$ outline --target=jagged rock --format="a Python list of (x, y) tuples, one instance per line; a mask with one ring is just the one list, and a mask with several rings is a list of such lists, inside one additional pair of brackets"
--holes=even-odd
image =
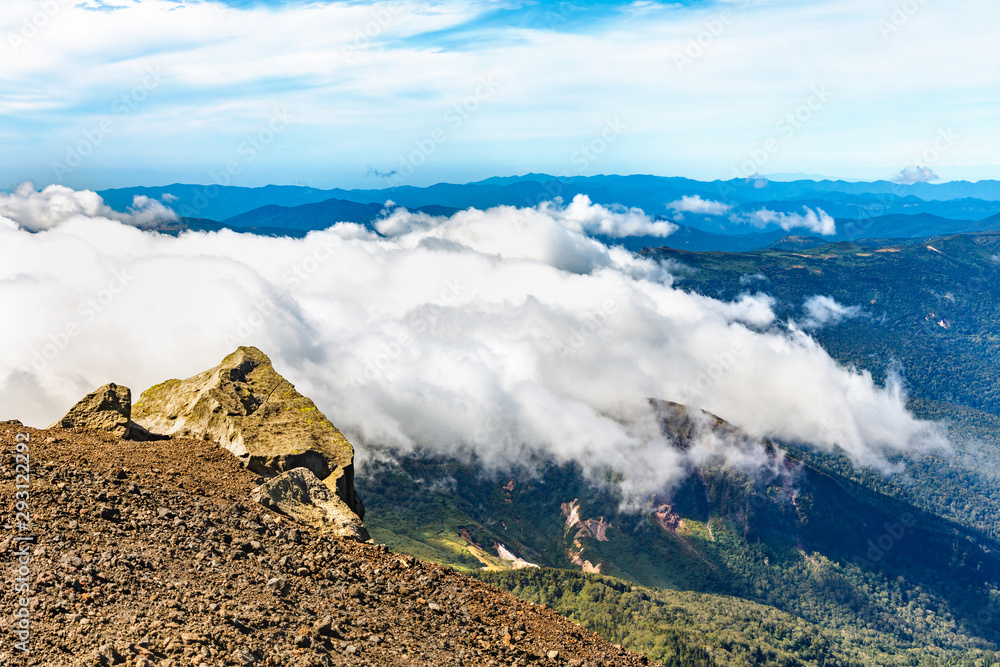
[(110, 383), (89, 394), (72, 407), (64, 417), (48, 428), (84, 428), (109, 431), (120, 438), (129, 436), (132, 407), (130, 388)]
[(251, 492), (251, 498), (262, 505), (281, 512), (302, 523), (313, 526), (322, 531), (363, 542), (368, 541), (370, 537), (360, 518), (310, 470), (304, 467), (287, 471), (269, 480)]
[(133, 410), (134, 421), (150, 433), (215, 441), (242, 459), (251, 470), (269, 476), (300, 467), (308, 468), (340, 497), (357, 516), (363, 518), (364, 507), (354, 488), (353, 447), (334, 425), (318, 410), (312, 401), (295, 390), (294, 386), (275, 371), (267, 356), (255, 347), (241, 347), (224, 359), (220, 365), (185, 380), (170, 380), (145, 390)]

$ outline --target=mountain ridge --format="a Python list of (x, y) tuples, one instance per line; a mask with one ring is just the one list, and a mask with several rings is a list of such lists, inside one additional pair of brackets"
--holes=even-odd
[(98, 192), (112, 208), (124, 212), (137, 194), (147, 196), (173, 206), (182, 217), (224, 220), (267, 205), (298, 206), (335, 198), (362, 204), (385, 204), (389, 199), (406, 208), (437, 205), (460, 209), (471, 207), (486, 208), (500, 205), (531, 206), (560, 197), (568, 201), (578, 194), (586, 194), (596, 203), (610, 206), (617, 204), (641, 208), (652, 216), (667, 215), (666, 205), (692, 195), (729, 204), (764, 206), (769, 202), (785, 201), (800, 207), (811, 197), (850, 204), (854, 218), (862, 218), (875, 212), (904, 212), (906, 206), (943, 215), (949, 210), (952, 218), (984, 218), (1000, 212), (1000, 182), (986, 181), (976, 183), (900, 185), (884, 181), (867, 184), (829, 181), (763, 182), (759, 180), (699, 181), (680, 177), (616, 176), (561, 177), (533, 173), (527, 176), (494, 178), (465, 184), (440, 183), (424, 187), (406, 185), (375, 189), (320, 189), (303, 186), (264, 186), (256, 189), (232, 186), (177, 184), (166, 186), (118, 188)]

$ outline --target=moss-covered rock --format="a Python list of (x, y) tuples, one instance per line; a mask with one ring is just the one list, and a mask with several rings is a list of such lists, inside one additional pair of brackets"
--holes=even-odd
[(353, 447), (334, 425), (320, 412), (312, 401), (295, 390), (294, 386), (275, 371), (268, 357), (256, 347), (240, 347), (217, 366), (185, 380), (170, 380), (145, 390), (132, 410), (132, 420), (152, 433), (215, 441), (244, 460), (246, 466), (268, 477), (299, 467), (308, 468), (348, 505), (354, 513), (363, 518), (364, 508), (354, 488)]
[(131, 390), (127, 387), (110, 383), (92, 392), (78, 402), (64, 417), (48, 428), (84, 428), (108, 431), (119, 437), (127, 437), (130, 431), (131, 399)]

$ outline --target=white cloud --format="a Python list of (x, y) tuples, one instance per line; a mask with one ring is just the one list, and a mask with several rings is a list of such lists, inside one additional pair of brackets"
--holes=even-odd
[(177, 220), (178, 216), (174, 211), (158, 201), (143, 195), (138, 195), (133, 198), (133, 204), (125, 216), (116, 213), (115, 218), (142, 228), (153, 228), (164, 222)]
[(714, 215), (723, 215), (728, 212), (732, 207), (724, 203), (715, 201), (702, 199), (698, 194), (693, 196), (683, 196), (681, 200), (675, 201), (666, 205), (668, 209), (677, 211), (697, 214)]
[(730, 215), (730, 221), (737, 223), (748, 224), (760, 228), (773, 224), (785, 230), (801, 228), (823, 235), (831, 235), (836, 234), (836, 224), (834, 219), (822, 209), (811, 209), (805, 206), (802, 214), (779, 212), (764, 209), (748, 213), (741, 213)]
[(768, 277), (760, 273), (756, 273), (751, 275), (742, 274), (739, 281), (741, 286), (748, 286), (756, 281), (760, 281), (764, 282), (768, 281)]
[(564, 208), (552, 202), (545, 202), (540, 205), (541, 212), (550, 216), (568, 229), (589, 234), (618, 238), (633, 236), (644, 236), (665, 237), (677, 230), (676, 226), (668, 222), (651, 220), (641, 209), (617, 206), (609, 207), (594, 205), (587, 195), (576, 195), (571, 203)]
[(823, 295), (816, 295), (809, 298), (802, 304), (806, 317), (800, 324), (806, 331), (829, 325), (834, 325), (844, 320), (858, 317), (862, 315), (862, 310), (860, 306), (844, 306), (831, 297)]
[[(15, 52), (8, 42), (39, 9), (38, 0), (6, 0), (0, 20), (6, 89), (21, 91), (0, 99), (0, 128), (5, 150), (0, 180), (52, 180), (52, 164), (114, 114), (113, 104), (140, 84), (148, 67), (162, 66), (169, 75), (68, 178), (67, 184), (135, 185), (136, 173), (147, 182), (209, 182), (277, 107), (287, 106), (299, 129), (287, 132), (234, 179), (240, 185), (303, 181), (326, 187), (378, 185), (365, 166), (390, 171), (442, 122), (442, 115), (474, 93), (479, 77), (495, 73), (504, 84), (407, 181), (413, 184), (463, 180), (534, 169), (551, 173), (663, 173), (668, 155), (670, 174), (728, 179), (773, 136), (780, 144), (759, 169), (880, 178), (919, 152), (944, 117), (962, 129), (963, 139), (935, 169), (944, 177), (989, 168), (992, 177), (1000, 144), (989, 105), (954, 105), (955, 100), (977, 100), (1000, 84), (1000, 52), (994, 46), (1000, 3), (978, 0), (922, 4), (919, 13), (887, 41), (877, 30), (882, 11), (867, 0), (820, 0), (808, 3), (762, 2), (734, 10), (737, 19), (707, 47), (693, 65), (680, 74), (670, 56), (688, 48), (720, 10), (712, 3), (683, 7), (668, 3), (651, 8), (640, 20), (606, 17), (577, 30), (579, 24), (528, 20), (506, 28), (476, 19), (496, 9), (494, 2), (374, 3), (291, 3), (279, 9), (257, 5), (220, 12), (221, 3), (120, 0), (118, 12), (92, 12), (65, 1), (56, 16)], [(788, 141), (777, 123), (798, 110), (818, 82), (834, 93), (833, 99)], [(628, 129), (583, 168), (573, 157), (599, 139), (606, 120), (619, 117)], [(649, 86), (654, 68), (665, 85)], [(329, 163), (330, 146), (337, 146), (338, 161)], [(776, 63), (775, 51), (795, 55)]]
[(119, 221), (145, 228), (153, 227), (162, 222), (178, 219), (176, 214), (161, 203), (144, 196), (136, 196), (128, 213), (117, 212), (108, 207), (97, 193), (89, 191), (76, 191), (63, 186), (51, 185), (37, 192), (31, 182), (21, 183), (11, 194), (0, 193), (0, 216), (9, 219), (28, 231), (40, 231), (77, 217), (102, 218)]
[[(501, 207), (488, 214), (473, 208), (457, 214), (456, 219), (464, 221), (478, 219), (485, 215), (493, 215), (498, 211), (503, 213), (504, 220), (521, 227), (539, 219), (554, 221), (565, 230), (580, 234), (601, 235), (613, 238), (636, 236), (666, 237), (678, 228), (670, 222), (653, 220), (640, 209), (617, 206), (608, 207), (593, 204), (587, 195), (579, 194), (566, 206), (560, 200), (543, 202), (531, 209), (517, 209), (513, 207)], [(394, 213), (378, 222), (377, 229), (381, 234), (397, 235), (420, 229), (429, 230), (443, 225), (449, 219), (397, 209)], [(512, 244), (520, 246), (515, 236), (508, 234), (508, 229), (500, 229), (490, 236), (490, 243)], [(560, 238), (569, 239), (572, 245), (579, 245), (583, 237), (578, 235), (567, 235), (560, 231)]]
[[(255, 344), (365, 452), (381, 447), (464, 454), (473, 451), (495, 466), (538, 453), (586, 467), (609, 465), (623, 472), (625, 488), (637, 497), (675, 481), (690, 459), (664, 442), (647, 397), (687, 401), (732, 421), (754, 435), (809, 442), (820, 448), (841, 447), (859, 462), (878, 464), (884, 453), (939, 444), (932, 427), (908, 414), (900, 387), (877, 388), (869, 375), (840, 367), (807, 334), (776, 329), (769, 296), (745, 296), (732, 304), (674, 289), (663, 266), (582, 236), (566, 226), (605, 215), (580, 203), (572, 214), (563, 208), (469, 210), (443, 220), (396, 211), (378, 236), (355, 225), (342, 225), (298, 239), (269, 238), (228, 232), (163, 236), (94, 215), (76, 215), (35, 234), (10, 223), (0, 226), (0, 305), (10, 324), (0, 334), (0, 417), (42, 426), (52, 422), (85, 393), (111, 380), (138, 391), (170, 377), (187, 377), (215, 364), (238, 344)], [(687, 389), (707, 377), (712, 386), (694, 395)], [(52, 220), (60, 216), (36, 210), (32, 219)], [(720, 355), (727, 355), (724, 374), (715, 371)]]
[(899, 184), (905, 184), (926, 183), (941, 180), (939, 176), (929, 167), (919, 166), (911, 168), (905, 168), (892, 178), (892, 181)]

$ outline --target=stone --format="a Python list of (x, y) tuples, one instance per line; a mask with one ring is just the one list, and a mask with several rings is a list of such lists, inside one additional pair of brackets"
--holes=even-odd
[(335, 627), (330, 616), (327, 616), (317, 621), (313, 624), (313, 631), (317, 634), (326, 637), (343, 638), (338, 628)]
[(244, 649), (237, 649), (233, 651), (232, 656), (237, 659), (241, 661), (244, 665), (251, 665), (257, 662), (256, 658), (253, 654), (248, 651)]
[(312, 471), (304, 467), (287, 471), (267, 481), (251, 492), (251, 498), (258, 503), (264, 504), (300, 523), (312, 526), (323, 532), (331, 533), (337, 536), (366, 543), (370, 536), (359, 516), (337, 495), (318, 479)]
[(135, 423), (153, 434), (215, 441), (240, 458), (249, 469), (267, 477), (300, 467), (308, 468), (346, 503), (353, 513), (363, 520), (364, 508), (354, 486), (354, 448), (338, 429), (320, 412), (312, 401), (295, 390), (294, 386), (275, 371), (268, 357), (256, 347), (240, 347), (217, 366), (185, 380), (169, 380), (144, 391), (132, 412)]
[(116, 649), (115, 647), (109, 644), (105, 644), (98, 649), (98, 659), (101, 665), (107, 665), (107, 666), (123, 664), (126, 660)]
[(131, 399), (131, 390), (127, 387), (109, 383), (90, 393), (73, 406), (63, 418), (53, 424), (48, 428), (82, 428), (107, 431), (121, 438), (127, 437), (130, 432), (132, 406)]

